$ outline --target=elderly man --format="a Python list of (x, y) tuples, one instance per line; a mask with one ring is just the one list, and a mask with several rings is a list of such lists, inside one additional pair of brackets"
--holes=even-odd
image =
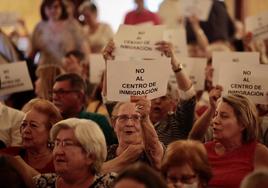
[(53, 102), (59, 109), (64, 119), (75, 117), (83, 119), (89, 119), (95, 121), (99, 125), (103, 132), (105, 136), (107, 145), (109, 145), (117, 143), (113, 130), (105, 116), (99, 114), (87, 112), (85, 111), (85, 107), (87, 99), (86, 92), (86, 87), (84, 82), (82, 78), (78, 75), (74, 73), (67, 73), (69, 74), (64, 74), (57, 77), (53, 86), (52, 96)]

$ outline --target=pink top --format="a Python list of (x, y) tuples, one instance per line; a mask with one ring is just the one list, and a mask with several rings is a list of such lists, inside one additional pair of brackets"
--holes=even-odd
[(129, 11), (125, 17), (124, 24), (133, 25), (134, 25), (146, 22), (153, 22), (154, 25), (159, 25), (160, 23), (160, 19), (158, 15), (157, 14), (145, 9), (141, 12), (137, 12), (136, 10), (130, 12)]
[(208, 158), (210, 163), (212, 167), (213, 177), (209, 183), (209, 187), (233, 188), (239, 188), (240, 184), (242, 180), (246, 175), (254, 170), (254, 159), (255, 151), (257, 143), (254, 141), (248, 144), (245, 144), (239, 148), (231, 152), (226, 153), (223, 155), (218, 155), (215, 151), (215, 142), (209, 142), (205, 144), (206, 149), (208, 153)]

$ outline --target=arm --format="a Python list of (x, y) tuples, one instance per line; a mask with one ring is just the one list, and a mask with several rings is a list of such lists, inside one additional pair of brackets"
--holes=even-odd
[[(101, 171), (102, 173), (117, 172), (117, 173), (121, 171), (130, 164), (131, 164), (137, 161), (144, 150), (144, 145), (142, 144), (138, 144), (134, 145), (129, 145), (124, 151), (114, 158), (110, 160), (109, 159), (110, 158), (109, 156), (109, 148), (108, 150), (108, 161), (107, 161), (103, 163)], [(111, 156), (116, 155), (116, 154), (112, 152)]]
[(164, 53), (166, 56), (171, 58), (171, 65), (174, 72), (175, 73), (178, 86), (179, 89), (183, 91), (187, 91), (192, 85), (192, 83), (190, 79), (184, 72), (181, 65), (177, 59), (174, 53), (174, 51), (171, 43), (165, 42), (166, 41), (161, 41), (156, 43), (156, 49)]
[(27, 187), (32, 188), (36, 187), (34, 185), (33, 177), (41, 173), (39, 173), (39, 172), (34, 169), (26, 163), (25, 162), (20, 156), (12, 157), (14, 156), (7, 156), (7, 159), (9, 163), (13, 166), (20, 175), (24, 181), (27, 186)]
[(200, 26), (200, 24), (198, 18), (195, 16), (191, 16), (190, 18), (189, 16), (189, 21), (196, 37), (198, 45), (200, 46), (202, 50), (206, 52), (208, 48), (209, 44), (209, 42), (203, 30)]
[(143, 132), (143, 140), (145, 147), (145, 151), (151, 163), (156, 169), (160, 169), (162, 159), (164, 152), (164, 150), (153, 125), (150, 119), (149, 115), (151, 107), (151, 101), (147, 99), (145, 98), (147, 97), (132, 97), (131, 100), (132, 102), (136, 102), (136, 111), (140, 113), (142, 117), (141, 124), (141, 125)]
[(268, 168), (268, 150), (266, 146), (262, 144), (258, 143), (257, 144), (255, 152), (254, 165), (254, 170), (261, 168)]
[(204, 137), (207, 130), (214, 115), (216, 110), (216, 103), (218, 99), (221, 96), (222, 88), (221, 86), (217, 86), (211, 90), (209, 96), (210, 94), (209, 101), (210, 99), (210, 103), (209, 107), (203, 115), (195, 122), (193, 127), (189, 134), (189, 137), (187, 138), (198, 140), (203, 140)]

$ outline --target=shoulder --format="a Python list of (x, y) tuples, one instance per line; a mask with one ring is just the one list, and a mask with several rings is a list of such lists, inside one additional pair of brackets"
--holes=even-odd
[(115, 179), (116, 179), (117, 175), (118, 174), (111, 172), (113, 173), (100, 174), (96, 175), (95, 178), (94, 182), (90, 188), (108, 188), (112, 187)]
[(35, 187), (42, 188), (46, 188), (48, 187), (53, 188), (55, 187), (57, 175), (54, 173), (48, 173), (46, 174), (40, 174), (34, 177), (33, 179), (35, 186)]
[(80, 113), (79, 117), (81, 118), (90, 119), (94, 121), (95, 120), (107, 120), (105, 116), (104, 115), (90, 112), (89, 112), (84, 111)]
[(255, 153), (255, 162), (254, 160), (255, 165), (255, 169), (257, 168), (264, 167), (268, 167), (268, 150), (266, 146), (260, 143), (257, 143)]

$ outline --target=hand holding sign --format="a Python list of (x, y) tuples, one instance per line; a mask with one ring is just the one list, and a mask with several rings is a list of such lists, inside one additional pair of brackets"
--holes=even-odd
[(114, 57), (113, 53), (115, 49), (115, 45), (113, 40), (110, 40), (104, 49), (102, 53), (103, 55), (103, 59), (104, 57), (105, 61), (109, 60), (113, 60), (115, 59), (115, 55)]

